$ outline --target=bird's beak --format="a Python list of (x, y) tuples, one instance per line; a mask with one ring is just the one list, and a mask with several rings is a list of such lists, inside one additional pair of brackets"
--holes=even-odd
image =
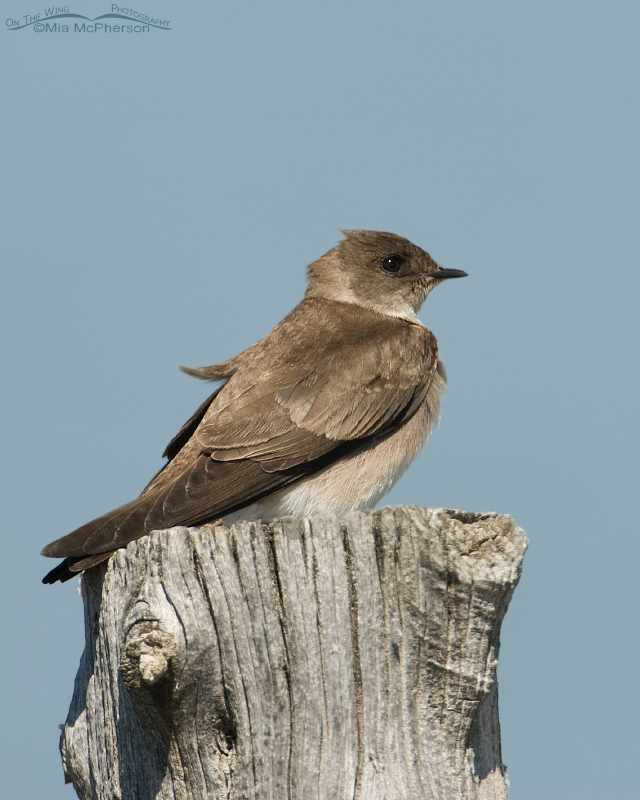
[(453, 278), (457, 278), (464, 277), (468, 275), (467, 273), (461, 270), (451, 269), (440, 269), (425, 273), (427, 277), (431, 277), (439, 280)]

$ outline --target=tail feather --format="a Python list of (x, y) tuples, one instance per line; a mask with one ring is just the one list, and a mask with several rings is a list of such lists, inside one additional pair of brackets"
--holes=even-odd
[(302, 477), (310, 468), (309, 464), (299, 464), (294, 469), (266, 472), (259, 463), (251, 460), (217, 462), (203, 452), (200, 457), (172, 481), (147, 490), (138, 498), (84, 525), (67, 535), (47, 545), (42, 551), (43, 556), (66, 559), (45, 577), (46, 584), (70, 579), (73, 575), (106, 559), (116, 550), (154, 530), (162, 530), (178, 525), (198, 525), (241, 509)]
[[(85, 558), (98, 552), (114, 551), (113, 540), (118, 532), (124, 528), (124, 523), (137, 511), (145, 514), (155, 498), (150, 494), (128, 503), (84, 525), (65, 536), (49, 544), (42, 549), (41, 554), (47, 557), (62, 557)], [(91, 549), (87, 551), (87, 546), (91, 537), (95, 537)], [(139, 531), (133, 538), (143, 535), (145, 531)]]
[(114, 550), (86, 557), (71, 557), (67, 558), (51, 570), (42, 580), (42, 584), (52, 584), (58, 581), (65, 582), (76, 576), (81, 572), (106, 560), (112, 555)]

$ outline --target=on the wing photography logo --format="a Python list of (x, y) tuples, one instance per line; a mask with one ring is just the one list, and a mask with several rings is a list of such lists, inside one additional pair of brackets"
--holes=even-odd
[(14, 31), (27, 29), (39, 33), (86, 33), (109, 34), (150, 33), (152, 29), (163, 30), (171, 30), (169, 20), (158, 19), (130, 8), (122, 7), (114, 3), (111, 7), (111, 11), (94, 18), (71, 12), (69, 6), (52, 6), (35, 13), (6, 18), (6, 28)]

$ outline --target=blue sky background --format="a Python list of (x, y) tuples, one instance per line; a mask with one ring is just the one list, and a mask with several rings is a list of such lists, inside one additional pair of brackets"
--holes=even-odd
[[(42, 545), (135, 496), (160, 466), (163, 447), (207, 394), (208, 387), (179, 373), (177, 364), (206, 365), (234, 355), (268, 332), (303, 296), (305, 266), (337, 243), (340, 228), (382, 229), (402, 234), (428, 250), (443, 266), (467, 271), (470, 277), (444, 285), (429, 297), (420, 317), (437, 335), (450, 380), (439, 430), (389, 498), (389, 502), (510, 513), (531, 539), (522, 579), (504, 623), (499, 673), (503, 755), (510, 772), (512, 800), (627, 800), (637, 796), (638, 726), (638, 454), (640, 15), (638, 2), (362, 2), (141, 2), (133, 9), (169, 21), (171, 29), (138, 34), (38, 33), (33, 28), (0, 30), (0, 151), (2, 271), (0, 285), (3, 551), (0, 727), (1, 799), (68, 800), (76, 795), (63, 781), (57, 743), (83, 646), (82, 608), (75, 583), (45, 587), (39, 581), (53, 563), (38, 556)], [(29, 1), (6, 0), (3, 11), (11, 19), (45, 11)], [(91, 18), (111, 11), (111, 3), (81, 0), (68, 9)]]

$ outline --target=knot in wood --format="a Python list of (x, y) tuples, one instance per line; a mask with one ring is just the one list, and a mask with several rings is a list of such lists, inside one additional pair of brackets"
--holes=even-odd
[(132, 689), (151, 688), (167, 680), (173, 674), (173, 663), (177, 654), (177, 647), (172, 635), (159, 628), (159, 623), (155, 621), (141, 621), (132, 626), (125, 639), (120, 666), (120, 672), (128, 688)]

